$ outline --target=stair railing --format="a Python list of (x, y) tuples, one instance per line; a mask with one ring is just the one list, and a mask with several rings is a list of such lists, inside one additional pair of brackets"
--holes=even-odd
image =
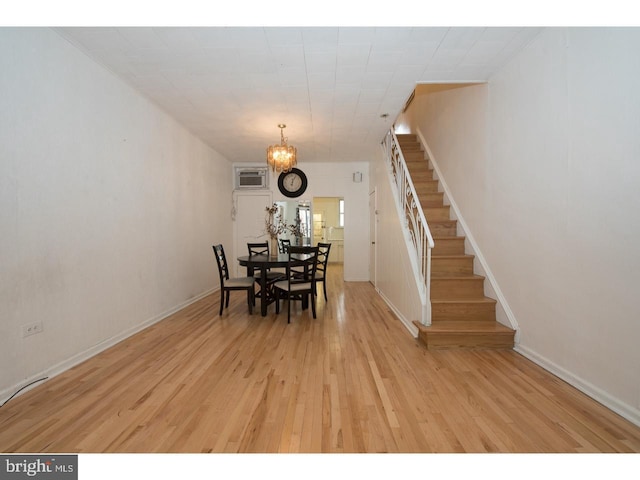
[(399, 216), (402, 220), (404, 235), (422, 303), (422, 316), (420, 320), (423, 325), (431, 325), (430, 285), (431, 263), (431, 251), (434, 246), (434, 241), (409, 172), (395, 133), (390, 129), (383, 142), (383, 148), (388, 168), (389, 177), (393, 186), (392, 190)]

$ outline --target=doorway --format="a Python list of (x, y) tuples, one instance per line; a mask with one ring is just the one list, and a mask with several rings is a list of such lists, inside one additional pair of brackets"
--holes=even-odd
[(377, 194), (375, 188), (369, 195), (369, 216), (370, 220), (369, 224), (370, 232), (369, 259), (370, 270), (369, 275), (370, 282), (376, 287), (376, 258), (377, 224)]
[(292, 245), (305, 246), (311, 245), (311, 203), (307, 200), (291, 201), (279, 201), (275, 202), (280, 208), (283, 221), (291, 227), (277, 237), (281, 240), (285, 239), (290, 241)]
[(344, 263), (344, 238), (345, 216), (345, 203), (343, 197), (314, 197), (312, 202), (313, 210), (313, 243), (315, 246), (319, 242), (331, 243), (329, 263)]

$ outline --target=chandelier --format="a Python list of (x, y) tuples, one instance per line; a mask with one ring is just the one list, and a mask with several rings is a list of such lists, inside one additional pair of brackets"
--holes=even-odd
[(281, 141), (279, 145), (272, 145), (267, 148), (267, 164), (272, 168), (273, 172), (289, 172), (297, 163), (297, 152), (296, 148), (286, 143), (286, 139), (283, 134), (283, 129), (287, 127), (284, 123), (277, 126), (281, 129)]

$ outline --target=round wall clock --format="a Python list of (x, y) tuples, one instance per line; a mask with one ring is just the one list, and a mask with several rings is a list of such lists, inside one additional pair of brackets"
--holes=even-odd
[(278, 180), (278, 187), (280, 191), (284, 196), (292, 198), (298, 197), (303, 194), (306, 190), (308, 183), (307, 176), (299, 169), (293, 167), (290, 171), (280, 173)]

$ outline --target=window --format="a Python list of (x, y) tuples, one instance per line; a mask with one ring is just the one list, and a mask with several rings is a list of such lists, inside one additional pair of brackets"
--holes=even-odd
[(342, 199), (340, 200), (339, 201), (339, 225), (340, 227), (344, 227), (344, 200)]

